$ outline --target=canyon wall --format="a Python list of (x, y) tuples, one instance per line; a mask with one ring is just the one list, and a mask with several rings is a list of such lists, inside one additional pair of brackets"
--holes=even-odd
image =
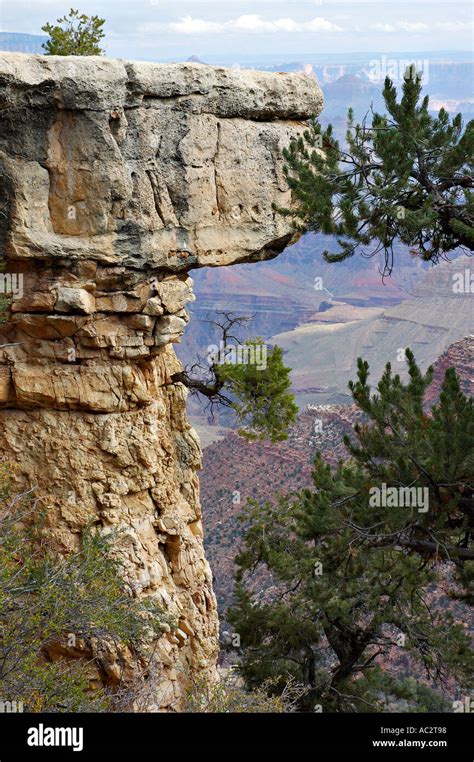
[[(56, 57), (0, 54), (0, 252), (7, 265), (0, 279), (3, 291), (12, 294), (7, 320), (0, 329), (0, 459), (10, 462), (15, 490), (33, 488), (48, 513), (48, 530), (60, 553), (77, 549), (82, 528), (91, 520), (105, 531), (121, 529), (116, 546), (136, 595), (154, 597), (179, 624), (156, 641), (153, 661), (143, 670), (97, 644), (101, 667), (95, 678), (110, 684), (138, 680), (148, 689), (140, 707), (149, 710), (179, 710), (189, 679), (214, 676), (218, 641), (218, 626), (211, 571), (204, 555), (199, 494), (200, 444), (185, 415), (185, 387), (171, 383), (171, 375), (180, 367), (173, 350), (187, 323), (186, 303), (193, 299), (190, 269), (266, 259), (276, 256), (293, 238), (288, 222), (273, 212), (272, 203), (289, 205), (280, 150), (305, 127), (302, 120), (322, 109), (322, 95), (315, 80), (300, 74), (271, 74), (214, 68), (195, 64), (163, 65), (96, 58)], [(50, 657), (81, 655), (81, 647), (60, 646)]]

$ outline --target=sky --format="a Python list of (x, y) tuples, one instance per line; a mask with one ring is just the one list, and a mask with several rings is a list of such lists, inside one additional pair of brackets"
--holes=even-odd
[(71, 3), (82, 12), (106, 18), (106, 55), (132, 59), (165, 60), (182, 60), (192, 55), (211, 62), (217, 58), (230, 62), (247, 57), (293, 58), (307, 54), (376, 51), (383, 53), (416, 51), (469, 50), (472, 46), (473, 24), (473, 6), (471, 2), (452, 0), (288, 0), (219, 0), (0, 0), (0, 31), (41, 34), (41, 26), (48, 21), (54, 21), (68, 11)]

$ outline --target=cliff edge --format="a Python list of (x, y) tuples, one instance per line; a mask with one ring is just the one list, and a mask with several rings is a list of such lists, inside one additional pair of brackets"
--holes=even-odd
[[(90, 518), (105, 531), (121, 529), (117, 546), (137, 595), (154, 597), (174, 616), (180, 627), (157, 640), (153, 663), (145, 666), (122, 659), (99, 643), (101, 672), (90, 677), (113, 685), (121, 680), (147, 687), (135, 709), (179, 710), (187, 683), (196, 676), (214, 677), (218, 640), (218, 624), (210, 569), (204, 556), (197, 472), (201, 464), (199, 439), (185, 417), (185, 388), (169, 381), (179, 365), (171, 345), (179, 340), (188, 319), (184, 305), (193, 298), (190, 269), (274, 258), (294, 237), (286, 219), (274, 215), (271, 203), (291, 204), (282, 171), (281, 149), (305, 127), (303, 120), (322, 109), (322, 94), (315, 80), (300, 74), (278, 74), (220, 69), (196, 64), (161, 65), (88, 57), (53, 57), (0, 53), (0, 246), (6, 268), (0, 279), (4, 290), (12, 294), (7, 322), (0, 327), (0, 458), (11, 462), (15, 489), (33, 488), (48, 511), (48, 530), (64, 553), (77, 548), (81, 531)], [(81, 656), (81, 648), (59, 644), (50, 655)]]

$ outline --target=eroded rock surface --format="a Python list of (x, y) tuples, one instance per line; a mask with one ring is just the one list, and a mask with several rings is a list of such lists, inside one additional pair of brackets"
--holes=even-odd
[[(186, 303), (193, 299), (190, 269), (275, 257), (293, 238), (286, 220), (274, 214), (271, 203), (290, 204), (282, 171), (281, 149), (304, 128), (303, 119), (321, 110), (322, 96), (315, 80), (299, 74), (271, 74), (220, 69), (195, 64), (163, 65), (94, 58), (52, 57), (0, 54), (0, 246), (7, 265), (0, 282), (13, 295), (7, 323), (0, 328), (0, 456), (12, 463), (17, 488), (33, 487), (50, 510), (50, 531), (64, 551), (76, 548), (82, 528), (92, 516), (103, 529), (122, 528), (118, 547), (138, 596), (154, 596), (179, 621), (179, 629), (160, 637), (149, 673), (146, 709), (179, 709), (189, 677), (214, 674), (218, 631), (211, 573), (203, 552), (198, 477), (201, 446), (185, 416), (185, 388), (171, 384), (171, 375), (180, 367), (170, 344), (179, 341), (188, 319)], [(108, 681), (118, 680), (128, 669), (101, 655)], [(130, 664), (127, 679), (136, 677)]]

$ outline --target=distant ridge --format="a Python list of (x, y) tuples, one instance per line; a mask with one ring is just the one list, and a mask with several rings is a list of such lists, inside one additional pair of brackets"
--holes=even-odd
[(202, 61), (197, 55), (191, 55), (191, 56), (187, 58), (186, 62), (195, 63), (205, 64), (207, 62)]
[(42, 45), (48, 38), (47, 36), (18, 33), (14, 33), (0, 32), (0, 50), (3, 51), (20, 52), (36, 54), (40, 54), (44, 52)]
[[(301, 410), (308, 404), (340, 403), (351, 400), (346, 385), (355, 376), (358, 355), (369, 361), (372, 379), (379, 379), (388, 361), (402, 377), (406, 378), (405, 347), (411, 348), (420, 367), (424, 370), (454, 343), (471, 334), (473, 330), (472, 295), (467, 289), (458, 293), (453, 289), (454, 277), (469, 269), (471, 258), (464, 256), (450, 262), (443, 262), (430, 269), (416, 285), (412, 296), (399, 304), (385, 309), (382, 313), (361, 320), (324, 325), (313, 321), (270, 338), (269, 343), (278, 345), (284, 350), (286, 364), (292, 368), (292, 386)], [(331, 314), (330, 308), (323, 314), (330, 320)], [(320, 393), (315, 391), (318, 387), (325, 390)]]

